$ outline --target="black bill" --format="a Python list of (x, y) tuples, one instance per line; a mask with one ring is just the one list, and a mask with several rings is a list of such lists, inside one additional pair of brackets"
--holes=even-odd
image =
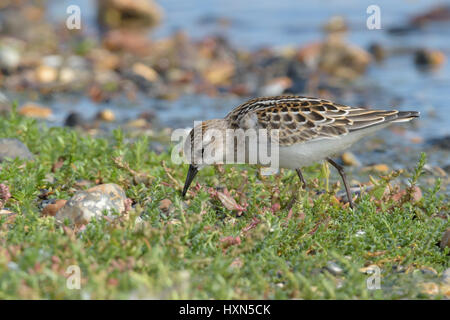
[(194, 166), (191, 164), (189, 167), (188, 173), (186, 179), (182, 194), (183, 198), (185, 196), (191, 183), (198, 172), (198, 169)]

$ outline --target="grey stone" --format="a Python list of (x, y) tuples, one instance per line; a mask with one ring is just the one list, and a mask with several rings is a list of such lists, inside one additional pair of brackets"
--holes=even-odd
[(446, 247), (450, 247), (450, 228), (448, 228), (444, 233), (441, 240), (440, 245), (441, 249), (444, 249)]
[(446, 284), (450, 285), (450, 268), (448, 268), (443, 272), (442, 277), (442, 282)]
[(420, 271), (423, 275), (432, 276), (437, 276), (437, 272), (435, 270), (426, 268), (421, 268)]
[(430, 144), (435, 147), (446, 150), (450, 150), (450, 135), (447, 135), (447, 136), (436, 138), (435, 138), (428, 140), (429, 144)]
[(83, 117), (77, 112), (71, 112), (67, 117), (64, 124), (66, 126), (72, 127), (81, 126), (84, 122)]
[(11, 110), (11, 103), (9, 99), (7, 98), (3, 92), (0, 92), (0, 115), (2, 114), (6, 114), (10, 112)]
[(338, 265), (334, 262), (333, 261), (329, 261), (326, 266), (325, 269), (335, 276), (340, 275), (343, 273), (343, 269)]
[(19, 51), (15, 48), (10, 46), (2, 46), (0, 49), (0, 67), (3, 68), (10, 70), (15, 69), (19, 66), (21, 58)]
[(27, 147), (27, 146), (17, 139), (13, 138), (4, 138), (0, 140), (0, 162), (4, 161), (7, 158), (15, 159), (16, 158), (28, 160), (34, 157)]
[(113, 212), (122, 213), (125, 211), (125, 200), (127, 199), (125, 193), (121, 187), (115, 184), (105, 184), (96, 186), (85, 191), (80, 191), (74, 194), (72, 198), (67, 202), (65, 206), (58, 211), (55, 216), (57, 223), (62, 224), (67, 218), (71, 225), (77, 225), (77, 226), (89, 223), (92, 218), (96, 218), (104, 216), (105, 211), (107, 217), (114, 218)]

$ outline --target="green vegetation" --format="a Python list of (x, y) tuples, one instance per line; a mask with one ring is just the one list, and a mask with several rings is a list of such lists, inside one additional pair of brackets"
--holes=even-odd
[[(443, 294), (427, 295), (421, 283), (439, 282), (439, 276), (449, 265), (449, 249), (441, 250), (437, 244), (444, 230), (449, 227), (448, 204), (439, 193), (439, 181), (433, 189), (422, 188), (423, 196), (416, 203), (410, 187), (398, 200), (398, 188), (383, 193), (392, 178), (398, 175), (409, 178), (413, 185), (420, 185), (421, 168), (425, 162), (423, 156), (415, 172), (394, 173), (382, 179), (377, 177), (375, 189), (363, 192), (354, 213), (335, 198), (337, 176), (331, 177), (329, 186), (325, 186), (327, 171), (319, 165), (305, 170), (308, 183), (307, 191), (298, 191), (298, 200), (290, 210), (284, 208), (300, 185), (295, 172), (285, 171), (279, 176), (260, 177), (257, 168), (243, 167), (208, 168), (199, 173), (185, 200), (179, 195), (188, 167), (171, 164), (170, 153), (157, 154), (148, 150), (149, 137), (131, 141), (118, 129), (110, 139), (88, 137), (82, 133), (62, 128), (40, 127), (36, 121), (19, 117), (13, 112), (6, 118), (0, 118), (0, 138), (16, 137), (26, 144), (35, 156), (34, 160), (25, 162), (17, 160), (0, 164), (0, 182), (8, 186), (12, 195), (5, 207), (17, 214), (15, 219), (0, 218), (0, 299), (159, 298), (228, 299), (349, 298), (353, 299), (382, 298), (442, 298)], [(41, 189), (48, 189), (49, 198), (69, 199), (79, 187), (81, 179), (93, 183), (118, 183), (135, 204), (133, 209), (112, 222), (105, 219), (92, 222), (82, 231), (55, 225), (54, 217), (41, 217)], [(368, 276), (359, 269), (376, 263), (381, 269), (381, 290), (368, 290), (366, 284)], [(225, 207), (214, 187), (226, 188), (233, 198), (245, 209), (241, 215)], [(81, 290), (68, 290), (66, 269), (71, 265), (78, 265), (81, 269)], [(341, 274), (334, 275), (323, 269), (331, 260), (343, 269)], [(159, 208), (162, 199), (172, 200), (168, 208)], [(60, 168), (51, 168), (60, 158), (65, 160)], [(326, 188), (330, 192), (316, 193)], [(140, 215), (143, 222), (135, 223)]]

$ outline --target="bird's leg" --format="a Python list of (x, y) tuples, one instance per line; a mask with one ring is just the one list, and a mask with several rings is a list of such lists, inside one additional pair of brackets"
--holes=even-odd
[[(296, 171), (299, 178), (301, 182), (301, 187), (302, 189), (306, 189), (306, 182), (304, 178), (300, 168), (297, 168)], [(294, 204), (297, 199), (298, 192), (294, 191), (293, 195), (291, 199), (285, 208), (288, 210), (290, 210)]]
[(304, 178), (300, 168), (297, 168), (296, 170), (297, 174), (300, 179), (301, 183), (302, 181), (302, 185), (301, 187), (302, 189), (306, 189), (306, 182)]
[(332, 165), (336, 168), (340, 175), (343, 181), (345, 187), (348, 200), (351, 208), (352, 208), (353, 210), (354, 206), (350, 190), (349, 186), (347, 182), (346, 176), (344, 170), (344, 168), (340, 165), (336, 163), (336, 162), (329, 158), (325, 159)]

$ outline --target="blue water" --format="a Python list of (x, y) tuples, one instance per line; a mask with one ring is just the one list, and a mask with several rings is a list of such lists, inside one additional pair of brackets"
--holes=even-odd
[[(399, 24), (405, 21), (408, 17), (438, 4), (450, 4), (450, 1), (440, 1), (362, 0), (320, 0), (310, 1), (288, 0), (193, 0), (189, 1), (165, 0), (157, 2), (164, 8), (166, 13), (163, 25), (155, 30), (155, 36), (166, 36), (178, 29), (182, 29), (195, 37), (200, 37), (213, 33), (220, 33), (227, 36), (236, 45), (253, 48), (266, 45), (275, 46), (298, 45), (317, 40), (321, 36), (320, 28), (324, 21), (335, 15), (341, 15), (347, 18), (352, 31), (349, 38), (351, 42), (364, 46), (373, 41), (389, 40), (383, 30), (390, 26)], [(366, 12), (368, 6), (374, 4), (379, 5), (381, 12), (381, 24), (382, 30), (367, 30), (366, 21), (369, 16)], [(450, 29), (431, 37), (427, 37), (416, 43), (427, 46), (443, 45), (442, 40), (448, 39)], [(231, 21), (229, 27), (220, 27), (213, 23), (207, 23), (215, 18), (226, 18)], [(392, 43), (397, 43), (400, 39), (395, 39)]]

